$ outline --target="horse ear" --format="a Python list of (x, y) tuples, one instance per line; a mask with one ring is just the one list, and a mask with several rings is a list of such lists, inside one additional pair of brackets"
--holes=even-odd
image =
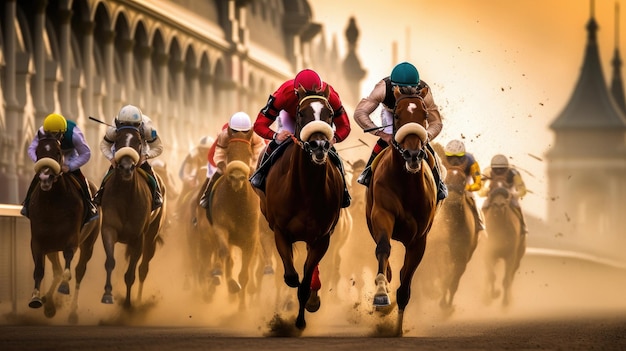
[(429, 87), (427, 86), (426, 86), (419, 91), (419, 95), (423, 98), (425, 98), (429, 91)]
[(296, 90), (297, 95), (299, 99), (301, 99), (306, 96), (306, 90), (300, 85)]
[(402, 95), (400, 91), (400, 90), (399, 86), (393, 86), (393, 93), (396, 100), (398, 100)]
[(330, 95), (330, 88), (328, 84), (327, 83), (323, 93), (324, 95), (324, 97), (328, 98)]

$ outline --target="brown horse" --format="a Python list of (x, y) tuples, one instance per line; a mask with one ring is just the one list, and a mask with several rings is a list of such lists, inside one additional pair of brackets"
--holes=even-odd
[[(30, 308), (39, 308), (45, 304), (45, 315), (50, 318), (56, 314), (56, 308), (51, 294), (59, 282), (58, 292), (66, 295), (70, 293), (69, 282), (71, 275), (70, 267), (76, 250), (80, 247), (80, 257), (75, 269), (76, 278), (75, 291), (69, 318), (71, 323), (76, 323), (78, 319), (76, 312), (80, 284), (85, 274), (87, 263), (92, 256), (93, 246), (98, 236), (99, 230), (99, 220), (92, 220), (83, 226), (84, 213), (83, 200), (78, 180), (71, 174), (61, 172), (61, 166), (63, 162), (63, 155), (59, 141), (52, 135), (38, 133), (39, 143), (36, 150), (37, 160), (34, 167), (40, 185), (33, 190), (29, 204), (31, 231), (31, 250), (35, 267), (33, 276), (35, 281), (34, 290), (29, 304)], [(41, 282), (44, 276), (45, 256), (52, 262), (55, 277), (48, 293), (41, 299), (40, 295)], [(65, 267), (61, 267), (58, 252), (63, 252)], [(92, 190), (96, 190), (95, 185), (90, 183)]]
[[(298, 92), (300, 98), (296, 120), (294, 142), (284, 146), (284, 152), (269, 171), (266, 180), (266, 193), (256, 190), (260, 198), (261, 210), (274, 233), (276, 245), (284, 267), (284, 281), (290, 287), (298, 287), (299, 309), (295, 324), (297, 328), (304, 329), (306, 325), (304, 313), (305, 305), (311, 296), (318, 297), (311, 290), (311, 281), (316, 267), (328, 249), (331, 235), (339, 219), (344, 186), (342, 176), (338, 168), (328, 160), (331, 149), (333, 110), (328, 101), (329, 91), (327, 87), (320, 95), (305, 96), (306, 92), (302, 88)], [(293, 243), (303, 241), (307, 246), (307, 253), (301, 282), (293, 262)]]
[(503, 294), (502, 305), (505, 307), (509, 305), (511, 298), (511, 287), (516, 273), (519, 268), (521, 260), (525, 253), (526, 247), (525, 236), (522, 232), (521, 224), (518, 216), (515, 212), (510, 203), (514, 195), (505, 187), (498, 184), (491, 184), (487, 201), (490, 205), (484, 209), (487, 236), (485, 254), (485, 266), (487, 274), (485, 301), (488, 303), (500, 296), (500, 290), (495, 287), (496, 274), (495, 266), (501, 259), (504, 263), (504, 272), (502, 282)]
[(141, 301), (143, 285), (149, 270), (149, 263), (155, 253), (157, 243), (162, 243), (162, 239), (159, 235), (166, 207), (165, 190), (161, 180), (158, 176), (156, 181), (160, 182), (164, 197), (163, 206), (151, 212), (152, 196), (150, 186), (147, 181), (145, 172), (139, 168), (138, 163), (142, 154), (142, 141), (138, 128), (127, 126), (119, 127), (114, 143), (116, 166), (110, 173), (102, 194), (102, 225), (101, 229), (103, 246), (106, 254), (105, 268), (107, 273), (102, 303), (109, 304), (113, 303), (111, 275), (116, 264), (115, 260), (114, 249), (116, 243), (126, 244), (126, 257), (128, 261), (128, 267), (124, 277), (126, 288), (125, 308), (131, 308), (131, 288), (135, 281), (138, 262), (141, 257), (141, 263), (138, 268), (139, 278), (138, 301)]
[(388, 286), (392, 276), (392, 272), (389, 262), (392, 239), (401, 242), (406, 248), (403, 267), (400, 272), (400, 285), (396, 292), (398, 309), (398, 318), (394, 335), (402, 335), (403, 314), (410, 298), (412, 278), (424, 254), (427, 235), (432, 225), (435, 215), (437, 202), (436, 197), (437, 189), (431, 169), (435, 156), (426, 150), (427, 134), (425, 127), (427, 112), (423, 98), (427, 92), (427, 88), (422, 89), (418, 95), (401, 95), (396, 87), (395, 92), (397, 100), (394, 112), (392, 147), (386, 149), (378, 156), (378, 160), (374, 166), (373, 178), (367, 190), (366, 215), (369, 230), (376, 244), (376, 256), (378, 263), (376, 281), (376, 289), (373, 304), (378, 309), (391, 305)]
[(477, 246), (478, 238), (474, 216), (468, 197), (466, 189), (468, 179), (461, 165), (451, 165), (443, 154), (442, 160), (446, 170), (445, 183), (448, 189), (448, 196), (442, 204), (433, 224), (428, 240), (429, 246), (424, 258), (424, 263), (429, 263), (430, 282), (438, 282), (440, 301), (439, 305), (445, 312), (452, 312), (454, 308), (453, 301), (463, 274)]
[[(226, 142), (226, 163), (224, 175), (217, 179), (210, 194), (210, 203), (206, 210), (206, 215), (211, 225), (211, 231), (207, 235), (214, 235), (216, 239), (218, 260), (217, 265), (225, 274), (227, 281), (228, 289), (231, 294), (239, 293), (239, 306), (242, 311), (245, 307), (248, 283), (257, 262), (260, 242), (259, 237), (259, 199), (256, 195), (248, 179), (252, 174), (249, 166), (254, 157), (251, 141), (254, 132), (252, 129), (246, 132), (232, 130), (228, 127), (228, 138)], [(241, 250), (241, 267), (237, 281), (233, 277), (233, 271), (234, 263), (232, 251), (235, 246)]]

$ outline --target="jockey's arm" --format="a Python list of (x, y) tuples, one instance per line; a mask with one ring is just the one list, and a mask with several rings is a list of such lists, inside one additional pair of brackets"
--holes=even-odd
[[(386, 88), (384, 80), (380, 80), (376, 85), (368, 97), (362, 99), (356, 106), (353, 117), (356, 123), (363, 129), (369, 129), (378, 127), (372, 120), (370, 116), (384, 100), (386, 92)], [(376, 134), (377, 130), (373, 130), (369, 133)]]
[(473, 192), (478, 191), (482, 189), (482, 180), (480, 168), (477, 162), (474, 162), (470, 167), (470, 175), (473, 181), (472, 185), (467, 183), (466, 190)]
[(104, 156), (111, 162), (114, 158), (114, 153), (112, 149), (114, 145), (114, 141), (117, 133), (115, 127), (108, 127), (105, 134), (104, 138), (100, 141), (100, 149)]
[(345, 109), (341, 105), (340, 109), (335, 111), (335, 115), (333, 118), (333, 122), (335, 126), (335, 136), (336, 142), (340, 142), (346, 139), (351, 131), (350, 123)]
[(520, 198), (522, 198), (526, 195), (527, 191), (527, 189), (524, 182), (523, 181), (519, 172), (515, 171), (513, 179), (514, 186), (516, 191), (516, 196)]
[(150, 135), (150, 138), (146, 138), (147, 145), (149, 146), (147, 152), (145, 152), (145, 157), (146, 159), (150, 159), (154, 158), (158, 156), (162, 153), (163, 149), (162, 143), (160, 137), (157, 135), (156, 130), (152, 130), (149, 135)]
[(65, 162), (69, 169), (69, 171), (73, 171), (78, 169), (86, 164), (90, 160), (91, 154), (91, 150), (87, 143), (83, 133), (78, 127), (74, 127), (72, 135), (72, 142), (76, 151), (75, 157), (65, 157)]
[[(39, 138), (38, 135), (35, 135), (35, 136), (28, 148), (28, 154), (34, 163), (35, 162), (37, 161), (36, 150), (38, 146), (39, 142)], [(42, 126), (39, 130), (39, 131), (43, 133), (43, 128)]]
[(428, 113), (427, 122), (428, 122), (428, 126), (427, 130), (429, 139), (431, 141), (437, 137), (441, 131), (443, 126), (442, 121), (441, 115), (438, 107), (435, 102), (430, 89), (424, 99), (426, 105), (426, 109)]
[(228, 131), (224, 130), (219, 134), (217, 138), (216, 143), (215, 153), (213, 157), (214, 162), (218, 167), (221, 173), (223, 173), (227, 158), (226, 150), (228, 135)]

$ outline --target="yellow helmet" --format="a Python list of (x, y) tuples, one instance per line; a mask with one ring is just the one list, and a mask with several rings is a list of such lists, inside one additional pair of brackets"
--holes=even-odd
[(44, 119), (43, 126), (44, 131), (53, 133), (64, 132), (67, 130), (67, 121), (62, 115), (55, 113), (50, 114)]
[(456, 140), (452, 140), (445, 146), (444, 150), (446, 156), (464, 156), (466, 152), (465, 147), (463, 142), (455, 139)]

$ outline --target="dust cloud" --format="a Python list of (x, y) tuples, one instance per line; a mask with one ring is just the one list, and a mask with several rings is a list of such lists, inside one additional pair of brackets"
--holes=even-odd
[[(306, 313), (307, 328), (302, 332), (294, 327), (297, 308), (296, 289), (286, 287), (282, 279), (282, 264), (276, 257), (272, 258), (275, 274), (258, 274), (259, 280), (253, 282), (260, 293), (247, 296), (246, 308), (240, 309), (238, 298), (229, 293), (227, 282), (223, 279), (211, 294), (193, 282), (194, 268), (188, 266), (187, 234), (181, 231), (182, 225), (174, 222), (163, 235), (164, 245), (158, 247), (143, 288), (142, 301), (137, 300), (138, 280), (132, 288), (133, 309), (127, 311), (122, 308), (125, 292), (124, 275), (127, 265), (123, 255), (124, 245), (116, 245), (117, 264), (113, 276), (114, 305), (100, 304), (105, 280), (104, 253), (100, 239), (96, 245), (78, 296), (78, 325), (172, 326), (210, 328), (226, 335), (251, 336), (351, 336), (378, 337), (390, 336), (396, 321), (397, 309), (377, 312), (372, 306), (376, 265), (373, 242), (361, 216), (354, 214), (351, 225), (339, 228), (333, 235), (330, 248), (320, 265), (322, 288), (320, 292), (321, 308), (315, 313)], [(482, 237), (461, 281), (454, 302), (454, 311), (446, 312), (439, 307), (438, 295), (426, 292), (420, 279), (424, 272), (433, 267), (423, 264), (412, 281), (412, 296), (404, 315), (404, 336), (436, 336), (449, 325), (487, 320), (539, 319), (564, 316), (576, 318), (626, 312), (626, 301), (623, 297), (626, 286), (626, 269), (577, 258), (551, 255), (529, 248), (515, 277), (512, 288), (512, 303), (507, 307), (502, 306), (501, 300), (485, 300), (485, 273), (482, 248), (484, 243)], [(29, 296), (20, 296), (17, 303), (22, 307), (18, 315), (5, 319), (5, 323), (33, 325), (67, 325), (71, 295), (56, 297), (59, 312), (52, 318), (43, 317), (42, 309), (35, 310), (26, 308)], [(391, 265), (393, 273), (391, 296), (394, 301), (404, 249), (399, 243), (393, 242)], [(302, 243), (297, 243), (295, 252), (296, 267), (301, 269), (306, 249)], [(334, 267), (332, 257), (340, 257), (339, 267)], [(240, 253), (236, 252), (235, 261), (240, 261)], [(73, 279), (70, 292), (75, 295)], [(235, 273), (241, 268), (235, 263)]]

